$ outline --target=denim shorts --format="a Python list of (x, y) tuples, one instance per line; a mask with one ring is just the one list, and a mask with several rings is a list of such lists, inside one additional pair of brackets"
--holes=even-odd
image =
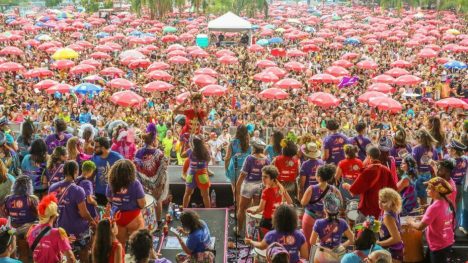
[(255, 196), (261, 196), (262, 188), (262, 182), (260, 181), (254, 181), (250, 182), (244, 181), (242, 184), (240, 193), (242, 197), (248, 198), (252, 198)]
[(427, 194), (426, 190), (427, 186), (423, 184), (426, 182), (431, 178), (431, 173), (427, 172), (419, 175), (415, 182), (416, 186), (416, 191), (417, 197), (422, 198), (427, 198)]

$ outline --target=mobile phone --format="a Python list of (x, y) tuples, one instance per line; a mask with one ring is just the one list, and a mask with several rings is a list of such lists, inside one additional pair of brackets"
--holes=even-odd
[(171, 232), (176, 235), (179, 236), (182, 234), (176, 229), (177, 228), (171, 227), (170, 229), (170, 233)]

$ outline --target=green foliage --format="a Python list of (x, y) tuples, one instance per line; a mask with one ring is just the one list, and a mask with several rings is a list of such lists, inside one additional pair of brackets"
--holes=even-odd
[(97, 12), (99, 9), (99, 1), (97, 0), (80, 0), (80, 4), (86, 9), (86, 12), (91, 13)]
[(0, 5), (17, 5), (21, 3), (23, 3), (26, 1), (24, 0), (0, 0)]
[(45, 5), (48, 7), (54, 7), (60, 4), (61, 4), (62, 0), (45, 0)]

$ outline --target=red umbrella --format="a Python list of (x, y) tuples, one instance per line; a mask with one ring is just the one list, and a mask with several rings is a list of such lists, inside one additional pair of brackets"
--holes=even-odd
[(347, 60), (338, 60), (332, 63), (333, 66), (339, 66), (344, 68), (348, 68), (354, 66), (352, 65), (355, 65)]
[(210, 68), (201, 68), (197, 70), (193, 73), (196, 75), (205, 74), (203, 75), (208, 75), (212, 77), (217, 77), (218, 75), (218, 73), (214, 70)]
[(189, 53), (191, 55), (189, 56), (196, 57), (201, 57), (205, 58), (209, 56), (209, 55), (206, 51), (199, 49), (195, 49), (197, 50), (194, 50)]
[(136, 85), (132, 82), (126, 79), (120, 78), (116, 78), (107, 83), (107, 85), (113, 88), (128, 89), (130, 89)]
[(347, 76), (351, 75), (349, 73), (345, 68), (337, 66), (331, 66), (325, 70), (325, 73), (327, 73), (337, 77), (342, 76)]
[(100, 71), (100, 75), (105, 76), (116, 77), (116, 76), (120, 77), (124, 75), (125, 74), (124, 71), (118, 68), (114, 67), (108, 67)]
[(69, 93), (72, 87), (71, 85), (65, 84), (57, 84), (45, 90), (49, 94), (54, 94), (55, 92), (64, 93)]
[(177, 41), (178, 39), (178, 37), (174, 35), (165, 35), (167, 36), (163, 36), (161, 39), (161, 41), (166, 43), (173, 42)]
[(114, 51), (115, 50), (111, 47), (106, 45), (99, 45), (95, 47), (94, 50), (100, 52), (110, 53)]
[(451, 97), (449, 98), (447, 98), (439, 100), (434, 104), (437, 106), (443, 108), (458, 108), (468, 110), (468, 103), (460, 99)]
[(180, 56), (175, 56), (170, 58), (169, 58), (168, 62), (174, 64), (185, 64), (190, 62), (191, 61), (187, 58)]
[(75, 64), (76, 63), (70, 60), (57, 60), (59, 61), (55, 61), (51, 66), (52, 69), (57, 69), (59, 70), (68, 69), (74, 66)]
[(21, 64), (14, 62), (7, 62), (0, 64), (0, 72), (16, 72), (25, 70), (25, 69)]
[(219, 57), (228, 56), (233, 56), (237, 55), (233, 52), (229, 50), (225, 49), (221, 50), (220, 50), (216, 52), (216, 57), (221, 58)]
[(170, 68), (170, 65), (166, 63), (162, 62), (156, 62), (152, 63), (147, 69), (147, 72), (150, 72), (154, 70), (165, 70)]
[(418, 77), (413, 75), (404, 75), (399, 77), (395, 80), (395, 84), (402, 86), (407, 85), (416, 85), (420, 83), (422, 81), (421, 78)]
[(291, 71), (300, 72), (304, 71), (306, 68), (307, 67), (303, 64), (299, 62), (293, 61), (287, 63), (285, 63), (284, 66), (287, 70)]
[(170, 81), (172, 78), (172, 76), (168, 73), (166, 71), (160, 70), (154, 70), (147, 74), (147, 78), (155, 80), (159, 80)]
[(286, 50), (282, 48), (275, 48), (271, 50), (271, 55), (277, 57), (282, 57), (286, 56)]
[(163, 81), (153, 81), (143, 86), (143, 91), (146, 92), (152, 92), (156, 91), (159, 92), (163, 92), (168, 91), (174, 88), (174, 86), (173, 85)]
[(370, 102), (368, 101), (372, 98), (381, 97), (387, 97), (387, 95), (381, 92), (375, 91), (367, 91), (358, 97), (358, 102), (365, 103)]
[(130, 91), (126, 90), (126, 91), (115, 92), (110, 98), (111, 102), (124, 107), (128, 107), (137, 106), (145, 102), (145, 99), (139, 95), (132, 91)]
[(200, 74), (196, 75), (193, 78), (194, 83), (198, 85), (199, 86), (203, 87), (207, 85), (214, 84), (218, 81), (214, 78), (208, 75)]
[(270, 72), (263, 73), (263, 72), (254, 75), (254, 80), (265, 82), (277, 82), (279, 79), (279, 77), (274, 74)]
[(248, 49), (249, 52), (263, 52), (265, 50), (262, 46), (255, 44), (253, 45), (251, 45)]
[(104, 60), (110, 59), (112, 58), (109, 54), (102, 52), (95, 52), (90, 55), (93, 59), (97, 59)]
[(308, 101), (313, 104), (314, 104), (320, 107), (327, 107), (338, 106), (340, 103), (340, 99), (337, 98), (331, 94), (323, 92), (317, 92), (308, 96)]
[(356, 53), (352, 52), (350, 52), (345, 54), (340, 58), (343, 59), (347, 60), (350, 59), (355, 59), (359, 57), (360, 57), (360, 55)]
[(264, 99), (269, 99), (273, 100), (280, 99), (285, 99), (289, 97), (289, 94), (283, 90), (278, 88), (269, 88), (259, 93), (259, 97), (263, 98)]
[(24, 54), (24, 52), (20, 49), (16, 47), (12, 46), (7, 46), (9, 47), (6, 47), (1, 50), (0, 51), (0, 55), (11, 55), (20, 56)]
[(322, 74), (317, 74), (311, 77), (309, 80), (310, 83), (330, 83), (337, 84), (341, 81), (340, 80), (332, 75), (324, 73)]
[(379, 75), (373, 78), (372, 79), (373, 82), (377, 83), (381, 83), (394, 84), (395, 80), (392, 76), (381, 74), (383, 75)]
[(168, 53), (167, 54), (168, 57), (181, 56), (187, 56), (187, 53), (185, 51), (181, 50), (174, 50)]
[(75, 66), (71, 68), (69, 72), (72, 74), (78, 74), (89, 73), (94, 71), (97, 69), (94, 66), (86, 64), (81, 64), (76, 66)]
[(392, 93), (396, 90), (393, 87), (388, 84), (384, 83), (375, 83), (370, 86), (369, 86), (367, 90), (370, 91), (375, 91), (383, 93)]
[(373, 70), (378, 68), (378, 64), (373, 61), (369, 60), (365, 60), (363, 61), (359, 61), (361, 62), (357, 63), (357, 67), (363, 69)]
[(369, 99), (369, 105), (373, 107), (376, 107), (380, 110), (388, 111), (393, 112), (397, 112), (401, 111), (403, 107), (402, 106), (399, 102), (391, 98), (387, 97), (374, 97), (376, 98)]
[(313, 44), (307, 44), (302, 47), (302, 51), (307, 52), (319, 52), (321, 50), (320, 47), (317, 46)]
[(411, 63), (404, 60), (398, 60), (391, 63), (392, 68), (393, 67), (395, 67), (402, 68), (411, 67), (412, 65)]
[(99, 61), (92, 59), (86, 59), (88, 60), (84, 60), (80, 62), (80, 64), (84, 64), (94, 66), (96, 68), (100, 68), (102, 65), (103, 64)]
[(223, 56), (218, 59), (219, 62), (223, 64), (236, 64), (238, 63), (238, 59), (236, 57), (227, 55), (228, 56)]
[(131, 69), (142, 68), (146, 68), (150, 66), (151, 63), (152, 62), (147, 59), (133, 59), (135, 60), (131, 61), (129, 65), (127, 66)]
[(274, 74), (279, 78), (283, 78), (286, 74), (286, 73), (287, 72), (282, 69), (278, 67), (270, 67), (265, 69), (261, 72), (263, 73), (267, 73), (270, 72)]
[(227, 93), (227, 89), (222, 86), (214, 84), (210, 84), (212, 85), (208, 85), (200, 89), (200, 92), (205, 96), (221, 96), (226, 94)]
[(263, 68), (265, 68), (277, 66), (278, 65), (274, 62), (270, 60), (260, 60), (256, 62), (256, 67)]
[(407, 75), (410, 74), (407, 70), (400, 68), (395, 68), (391, 69), (385, 72), (386, 75), (389, 75), (393, 77), (398, 77), (403, 75)]
[(290, 78), (287, 78), (280, 80), (274, 84), (274, 86), (285, 89), (292, 88), (290, 89), (300, 88), (302, 87), (302, 83), (295, 79)]
[(34, 69), (29, 70), (25, 73), (25, 77), (30, 78), (35, 78), (50, 77), (54, 75), (55, 74), (51, 71), (45, 68), (36, 68)]
[(57, 84), (59, 84), (58, 82), (54, 80), (46, 79), (47, 80), (43, 80), (34, 85), (33, 87), (38, 89), (40, 90), (47, 89)]
[(444, 64), (448, 62), (450, 60), (447, 58), (443, 57), (441, 58), (437, 58), (436, 61), (438, 64)]
[(438, 56), (438, 52), (433, 50), (433, 49), (426, 48), (421, 50), (420, 50), (418, 54), (417, 53), (418, 57), (425, 58), (434, 58)]

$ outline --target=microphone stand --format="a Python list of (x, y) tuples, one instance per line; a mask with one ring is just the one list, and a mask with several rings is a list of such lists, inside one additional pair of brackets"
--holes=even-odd
[(235, 261), (236, 262), (237, 262), (239, 257), (238, 238), (238, 231), (240, 227), (237, 224), (237, 180), (238, 174), (237, 176), (238, 165), (238, 161), (237, 152), (234, 156), (234, 199), (233, 197), (234, 205), (234, 219), (236, 227), (235, 236), (235, 247), (236, 251), (235, 256), (236, 254)]

